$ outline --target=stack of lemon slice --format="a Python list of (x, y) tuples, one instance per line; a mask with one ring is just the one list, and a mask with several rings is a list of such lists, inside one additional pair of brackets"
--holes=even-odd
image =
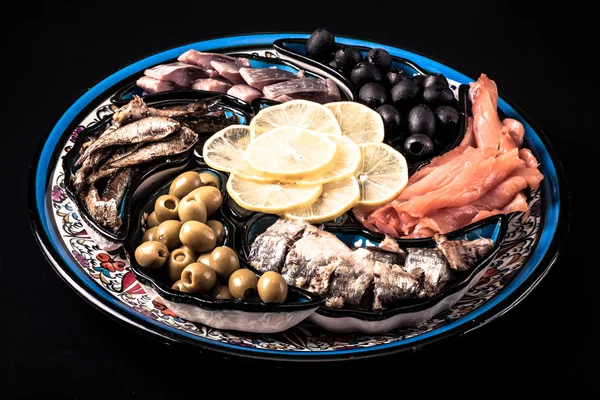
[(382, 142), (384, 137), (383, 121), (377, 112), (361, 104), (353, 102), (338, 102), (323, 105), (305, 100), (293, 100), (261, 110), (253, 119), (249, 126), (237, 125), (230, 126), (216, 133), (207, 140), (203, 148), (203, 159), (212, 168), (231, 173), (227, 185), (227, 191), (237, 204), (248, 210), (276, 214), (313, 223), (328, 221), (336, 218), (357, 205), (371, 206), (375, 207), (387, 203), (396, 197), (406, 186), (408, 179), (407, 165), (403, 155)]

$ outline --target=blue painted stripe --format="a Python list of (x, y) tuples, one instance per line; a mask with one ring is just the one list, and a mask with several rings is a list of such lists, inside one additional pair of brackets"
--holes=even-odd
[[(538, 244), (530, 260), (515, 279), (500, 293), (472, 312), (440, 328), (421, 335), (391, 343), (364, 348), (335, 351), (314, 352), (265, 350), (237, 346), (214, 341), (175, 329), (136, 312), (97, 285), (79, 266), (63, 246), (57, 246), (60, 241), (55, 231), (53, 222), (47, 210), (48, 166), (53, 154), (65, 131), (79, 113), (110, 87), (146, 68), (176, 57), (190, 49), (206, 51), (232, 47), (253, 46), (269, 46), (275, 40), (282, 37), (297, 38), (305, 38), (309, 35), (280, 33), (278, 34), (262, 34), (213, 39), (179, 47), (159, 53), (134, 63), (116, 72), (93, 87), (76, 101), (62, 116), (52, 130), (43, 148), (38, 165), (35, 190), (37, 206), (43, 230), (60, 256), (63, 265), (73, 271), (94, 294), (114, 305), (127, 318), (133, 317), (147, 322), (172, 333), (195, 340), (233, 349), (261, 353), (300, 355), (339, 355), (379, 350), (417, 342), (449, 331), (481, 315), (497, 305), (517, 289), (538, 266), (546, 253), (555, 234), (560, 210), (559, 205), (560, 194), (556, 170), (542, 140), (514, 109), (503, 100), (499, 99), (499, 106), (507, 116), (523, 121), (528, 141), (540, 163), (545, 178), (543, 184), (545, 192), (548, 196), (545, 212), (545, 226)], [(384, 48), (393, 55), (406, 58), (433, 72), (440, 72), (450, 79), (467, 84), (471, 79), (455, 70), (418, 54), (388, 46), (361, 40), (339, 37), (338, 41), (343, 44)]]

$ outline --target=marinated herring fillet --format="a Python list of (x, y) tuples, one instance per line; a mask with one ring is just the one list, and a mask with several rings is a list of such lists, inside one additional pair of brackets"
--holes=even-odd
[(266, 86), (284, 81), (298, 78), (294, 73), (282, 69), (274, 68), (240, 68), (239, 73), (243, 79), (248, 85), (257, 89), (261, 90)]
[(240, 70), (241, 66), (237, 64), (231, 62), (227, 62), (211, 61), (211, 65), (219, 74), (221, 76), (235, 85), (240, 84), (244, 84), (246, 83), (240, 74)]
[(235, 63), (241, 66), (250, 67), (250, 63), (249, 60), (242, 58), (238, 58), (216, 53), (199, 52), (199, 51), (191, 49), (180, 55), (177, 60), (183, 63), (194, 65), (207, 69), (211, 69), (211, 62), (213, 61), (229, 63)]
[(341, 97), (336, 84), (330, 79), (300, 78), (281, 82), (263, 87), (264, 96), (269, 99), (279, 101), (287, 101), (291, 99), (306, 99), (305, 95), (309, 94), (312, 96), (318, 94), (322, 95), (318, 102), (324, 103), (334, 101), (339, 101)]
[(142, 76), (136, 81), (136, 85), (142, 89), (147, 93), (150, 94), (168, 91), (179, 89), (179, 87), (172, 82), (164, 81), (146, 76)]
[(167, 64), (162, 64), (145, 70), (144, 75), (158, 80), (171, 82), (176, 85), (183, 88), (190, 88), (195, 80), (208, 77), (208, 73), (204, 69), (191, 65), (179, 62)]

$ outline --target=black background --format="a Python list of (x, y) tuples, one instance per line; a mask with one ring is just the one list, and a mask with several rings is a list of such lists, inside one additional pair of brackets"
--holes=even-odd
[[(210, 386), (232, 395), (238, 389), (247, 394), (281, 394), (272, 384), (279, 382), (292, 393), (316, 393), (311, 383), (324, 383), (335, 390), (365, 388), (372, 395), (391, 389), (398, 397), (413, 389), (424, 394), (450, 389), (486, 394), (516, 385), (538, 391), (565, 388), (572, 392), (596, 387), (591, 380), (598, 353), (593, 326), (597, 320), (598, 262), (595, 228), (598, 222), (597, 197), (599, 150), (598, 133), (598, 74), (593, 62), (598, 46), (594, 38), (593, 12), (573, 2), (557, 7), (550, 2), (528, 6), (525, 1), (353, 2), (246, 1), (241, 2), (202, 0), (127, 4), (123, 2), (97, 2), (92, 6), (18, 2), (2, 12), (1, 138), (2, 224), (0, 262), (0, 398), (28, 397), (38, 394), (58, 394), (63, 398), (122, 397), (173, 397), (184, 390), (197, 393)], [(366, 361), (323, 366), (310, 365), (254, 364), (163, 344), (116, 322), (87, 304), (56, 275), (34, 240), (28, 221), (26, 191), (29, 170), (36, 147), (66, 107), (94, 83), (120, 68), (147, 55), (171, 47), (208, 38), (241, 33), (275, 31), (309, 32), (324, 25), (335, 34), (354, 36), (410, 49), (435, 57), (473, 78), (484, 72), (498, 84), (501, 94), (525, 110), (548, 136), (569, 176), (573, 196), (572, 221), (569, 239), (559, 259), (543, 282), (515, 309), (479, 330), (408, 353)], [(225, 385), (215, 383), (223, 377)]]

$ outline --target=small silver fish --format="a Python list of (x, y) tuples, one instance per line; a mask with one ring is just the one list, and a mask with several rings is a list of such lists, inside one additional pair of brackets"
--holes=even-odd
[(198, 135), (185, 125), (181, 125), (180, 129), (175, 133), (163, 140), (146, 144), (126, 156), (122, 157), (115, 161), (104, 164), (108, 168), (122, 168), (148, 162), (161, 157), (170, 156), (183, 153), (193, 147), (198, 139)]
[(200, 117), (187, 120), (186, 123), (192, 130), (199, 134), (214, 133), (228, 126), (232, 125), (239, 124), (239, 120), (237, 117), (233, 116), (227, 118), (223, 118), (222, 116), (209, 115), (205, 115)]
[(443, 253), (452, 269), (458, 271), (467, 271), (479, 260), (486, 256), (493, 249), (494, 241), (487, 238), (480, 238), (472, 241), (462, 240), (448, 240), (444, 235), (436, 234), (433, 238), (436, 242), (437, 248)]
[(288, 251), (291, 247), (302, 235), (307, 225), (296, 220), (291, 220), (280, 218), (264, 232), (257, 237), (252, 244), (250, 250), (248, 257), (248, 262), (259, 271), (264, 272), (271, 271), (280, 272), (284, 264)]
[(119, 205), (124, 195), (131, 182), (133, 175), (133, 168), (125, 168), (118, 171), (112, 175), (107, 183), (102, 195), (102, 200), (107, 201), (111, 200), (115, 200)]
[(187, 104), (168, 107), (164, 109), (159, 109), (148, 106), (141, 97), (135, 96), (129, 103), (115, 111), (112, 118), (115, 121), (123, 125), (151, 116), (165, 117), (179, 120), (204, 114), (212, 107), (218, 103), (221, 98), (220, 96), (216, 96), (205, 99), (195, 101), (191, 103)]
[(406, 272), (410, 273), (418, 269), (423, 271), (425, 283), (423, 296), (434, 296), (445, 284), (452, 277), (448, 263), (443, 254), (440, 250), (429, 248), (407, 248), (408, 254), (403, 268)]
[(119, 215), (119, 203), (115, 199), (105, 200), (101, 199), (95, 186), (90, 186), (84, 198), (84, 202), (88, 212), (95, 221), (101, 225), (115, 232), (119, 230), (122, 225), (122, 221)]
[(402, 300), (414, 298), (418, 298), (423, 291), (424, 277), (423, 271), (419, 269), (414, 269), (411, 273), (404, 271), (399, 265), (390, 265), (376, 261), (373, 271), (374, 277), (374, 290), (373, 309), (378, 310)]
[(148, 117), (120, 127), (99, 137), (85, 152), (77, 161), (75, 165), (80, 165), (95, 151), (108, 147), (118, 145), (127, 145), (137, 143), (153, 142), (162, 139), (175, 132), (181, 127), (180, 123), (173, 119), (165, 117)]

